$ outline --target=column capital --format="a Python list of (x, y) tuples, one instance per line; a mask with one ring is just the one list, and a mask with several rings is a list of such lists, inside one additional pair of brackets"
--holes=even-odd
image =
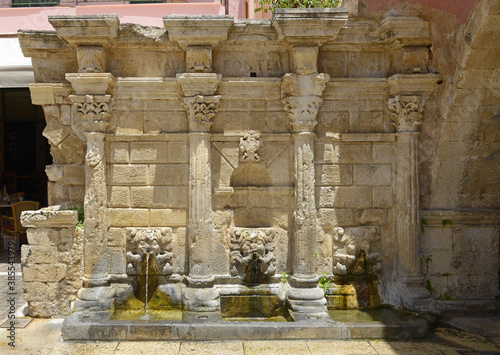
[(70, 95), (69, 97), (75, 106), (77, 114), (80, 116), (80, 123), (83, 130), (85, 133), (92, 132), (105, 133), (110, 127), (110, 120), (112, 108), (112, 99), (111, 95)]
[(220, 95), (207, 96), (199, 95), (189, 97), (185, 97), (183, 100), (183, 104), (187, 111), (189, 127), (190, 131), (195, 132), (208, 132), (213, 122), (213, 120), (216, 114), (221, 97)]
[(322, 100), (321, 97), (314, 96), (292, 97), (294, 96), (283, 99), (285, 110), (287, 116), (293, 133), (312, 132), (317, 123), (316, 117)]
[(285, 111), (289, 121), (293, 133), (308, 132), (312, 132), (317, 123), (316, 117), (322, 100), (321, 96), (330, 78), (329, 74), (319, 73), (303, 75), (291, 73), (287, 73), (282, 77), (281, 90), (282, 100), (285, 106)]
[(388, 100), (388, 107), (392, 122), (390, 123), (395, 127), (397, 132), (415, 132), (419, 130), (423, 120), (423, 106), (420, 97), (415, 95), (409, 96), (396, 95), (396, 96)]

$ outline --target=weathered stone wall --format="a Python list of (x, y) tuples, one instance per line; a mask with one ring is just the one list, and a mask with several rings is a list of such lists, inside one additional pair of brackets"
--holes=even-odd
[(33, 211), (23, 212), (21, 219), (23, 226), (27, 227), (28, 244), (22, 246), (22, 254), (21, 261), (23, 276), (23, 297), (28, 303), (28, 311), (31, 316), (38, 317), (54, 317), (68, 314), (71, 310), (71, 304), (76, 298), (76, 293), (82, 285), (82, 242), (83, 230), (74, 230), (77, 222), (77, 211), (64, 211), (54, 207)]
[[(126, 281), (130, 234), (167, 228), (172, 267), (166, 277), (211, 290), (214, 283), (232, 282), (243, 251), (234, 251), (236, 235), (252, 227), (262, 234), (273, 254), (266, 266), (273, 271), (272, 281), (279, 281), (281, 272), (300, 275), (294, 282), (317, 285), (317, 275), (344, 273), (347, 266), (340, 258), (351, 258), (360, 247), (369, 249), (383, 302), (414, 309), (433, 309), (429, 296), (488, 304), (498, 295), (498, 185), (497, 102), (494, 93), (499, 64), (492, 59), (481, 65), (474, 56), (495, 54), (483, 37), (499, 15), (498, 1), (479, 1), (473, 18), (465, 25), (452, 20), (454, 31), (470, 31), (471, 37), (460, 51), (459, 66), (443, 59), (446, 53), (455, 53), (458, 41), (441, 45), (436, 10), (406, 3), (381, 16), (361, 9), (359, 18), (340, 13), (333, 24), (318, 31), (309, 22), (298, 31), (287, 19), (258, 22), (221, 19), (165, 19), (166, 29), (118, 23), (114, 16), (52, 19), (55, 33), (20, 32), (24, 53), (32, 57), (38, 83), (31, 86), (33, 102), (44, 106), (47, 123), (45, 134), (51, 145), (55, 163), (48, 167), (50, 204), (83, 204), (86, 184), (96, 184), (107, 192), (94, 201), (88, 185), (85, 203), (103, 208), (105, 228), (94, 235), (87, 228), (84, 243), (103, 243), (103, 254), (88, 262), (85, 289)], [(260, 145), (254, 161), (248, 162), (243, 137), (258, 132)], [(493, 75), (485, 85), (474, 84), (473, 75), (479, 71), (483, 76)], [(94, 178), (93, 170), (104, 161), (103, 179)], [(85, 104), (103, 108), (98, 114), (82, 109)], [(84, 301), (97, 302), (90, 293), (81, 292)], [(221, 21), (204, 33), (203, 25)], [(468, 94), (480, 100), (471, 105)], [(465, 164), (460, 153), (468, 149)], [(95, 267), (98, 258), (106, 261)]]

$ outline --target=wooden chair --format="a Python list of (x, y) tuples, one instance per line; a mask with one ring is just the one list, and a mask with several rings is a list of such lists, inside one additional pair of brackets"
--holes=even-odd
[(3, 241), (5, 235), (9, 235), (14, 236), (14, 246), (17, 247), (17, 239), (22, 235), (26, 235), (26, 228), (21, 225), (20, 220), (21, 213), (26, 210), (37, 210), (39, 207), (39, 202), (33, 201), (22, 201), (20, 202), (14, 203), (11, 205), (12, 213), (12, 217), (3, 215), (0, 218), (1, 237), (0, 238), (0, 249), (3, 250)]

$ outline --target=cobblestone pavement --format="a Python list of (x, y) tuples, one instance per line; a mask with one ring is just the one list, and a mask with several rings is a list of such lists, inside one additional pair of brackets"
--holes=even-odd
[[(0, 253), (0, 284), (2, 292), (0, 300), (0, 315), (2, 325), (6, 321), (10, 306), (7, 300), (12, 296), (16, 297), (17, 320), (30, 323), (24, 327), (21, 323), (15, 330), (15, 335), (10, 340), (11, 332), (8, 328), (0, 328), (0, 354), (12, 353), (21, 354), (150, 354), (215, 354), (220, 355), (229, 354), (233, 355), (244, 354), (352, 354), (367, 355), (378, 354), (382, 355), (405, 354), (483, 355), (500, 354), (500, 314), (478, 315), (473, 317), (461, 316), (451, 317), (435, 328), (434, 332), (424, 339), (395, 341), (375, 340), (297, 340), (275, 341), (209, 341), (202, 342), (188, 341), (106, 341), (76, 342), (62, 341), (61, 330), (63, 319), (42, 319), (20, 318), (20, 310), (27, 304), (22, 299), (20, 258), (18, 250), (15, 261), (15, 294), (10, 296), (6, 291), (8, 287), (8, 266), (7, 253)], [(9, 345), (13, 338), (15, 347)]]

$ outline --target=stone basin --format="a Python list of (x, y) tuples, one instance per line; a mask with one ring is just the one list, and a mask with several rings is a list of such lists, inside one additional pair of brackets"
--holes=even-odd
[(281, 317), (263, 319), (247, 318), (218, 319), (209, 315), (205, 317), (184, 317), (186, 320), (135, 320), (113, 319), (113, 312), (75, 312), (66, 318), (63, 325), (62, 334), (64, 340), (212, 340), (235, 340), (239, 339), (256, 340), (291, 339), (369, 339), (380, 338), (397, 339), (422, 338), (429, 332), (433, 317), (423, 314), (400, 312), (394, 309), (382, 307), (368, 310), (333, 310), (329, 313), (335, 319), (320, 319), (291, 322)]

